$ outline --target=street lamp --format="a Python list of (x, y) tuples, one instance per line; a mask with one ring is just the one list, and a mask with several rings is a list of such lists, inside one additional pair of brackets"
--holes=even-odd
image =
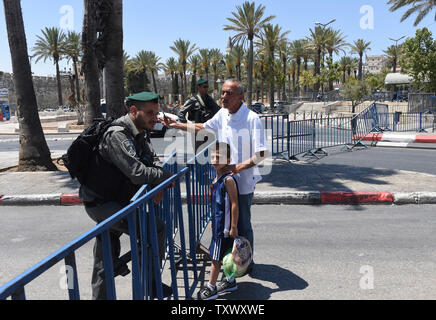
[(325, 24), (319, 22), (315, 22), (315, 25), (320, 26), (322, 26), (324, 30), (324, 28), (325, 28), (329, 25), (335, 22), (337, 20), (335, 19), (334, 19), (329, 22)]
[[(396, 53), (397, 55), (398, 47), (398, 42), (406, 37), (404, 36), (400, 37), (402, 38), (397, 39), (389, 38), (390, 40), (395, 42), (395, 45)], [(394, 73), (396, 73), (396, 60), (395, 63)]]

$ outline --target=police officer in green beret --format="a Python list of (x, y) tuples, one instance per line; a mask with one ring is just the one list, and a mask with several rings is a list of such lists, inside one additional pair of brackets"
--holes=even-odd
[[(128, 114), (114, 121), (113, 125), (105, 132), (98, 148), (102, 161), (89, 175), (86, 179), (94, 181), (92, 190), (83, 184), (80, 189), (80, 195), (88, 215), (97, 223), (101, 223), (128, 205), (130, 200), (143, 185), (157, 186), (172, 176), (172, 172), (163, 168), (154, 150), (147, 132), (153, 129), (158, 120), (157, 116), (159, 112), (159, 95), (148, 92), (143, 92), (131, 96), (126, 99), (126, 107)], [(92, 296), (94, 300), (106, 300), (106, 286), (104, 273), (99, 272), (103, 269), (103, 255), (101, 238), (97, 237), (94, 249), (94, 265), (92, 279)], [(129, 234), (127, 221), (123, 220), (112, 228), (110, 232), (112, 252), (115, 264), (119, 262), (120, 250), (120, 238), (122, 234)], [(157, 227), (159, 247), (161, 257), (163, 259), (165, 235), (165, 223), (157, 217)], [(153, 200), (157, 203), (163, 200), (163, 193), (161, 193)], [(167, 296), (171, 294), (171, 288), (164, 285), (164, 292)], [(127, 265), (123, 264), (119, 273), (128, 273)]]
[[(179, 113), (179, 121), (186, 124), (188, 120), (195, 123), (204, 123), (213, 118), (215, 115), (221, 108), (208, 93), (209, 86), (208, 85), (208, 80), (200, 79), (197, 83), (197, 88), (198, 94), (190, 98), (181, 109)], [(202, 145), (208, 140), (207, 137), (205, 137), (195, 141), (196, 151), (200, 151), (197, 149)]]

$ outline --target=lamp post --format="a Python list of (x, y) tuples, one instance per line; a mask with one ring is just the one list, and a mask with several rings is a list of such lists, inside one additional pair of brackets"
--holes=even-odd
[[(335, 22), (337, 20), (335, 19), (334, 19), (329, 22), (324, 24), (320, 22), (315, 22), (315, 25), (321, 27), (323, 32), (324, 32), (327, 26)], [(322, 53), (322, 61), (323, 62), (319, 61), (319, 72), (321, 75), (321, 67), (324, 67), (324, 53)], [(324, 92), (324, 82), (323, 84), (322, 82), (321, 87), (322, 92)], [(319, 91), (319, 86), (318, 89)]]
[[(402, 38), (396, 39), (390, 38), (388, 39), (395, 42), (395, 53), (397, 56), (398, 48), (398, 42), (406, 37), (404, 36), (400, 37)], [(394, 73), (396, 73), (397, 62), (397, 58), (399, 57), (395, 56)]]

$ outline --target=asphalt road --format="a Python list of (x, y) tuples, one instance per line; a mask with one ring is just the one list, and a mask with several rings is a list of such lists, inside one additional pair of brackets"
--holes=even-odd
[[(347, 206), (254, 206), (252, 219), (255, 232), (255, 256), (256, 266), (253, 277), (245, 277), (238, 280), (239, 288), (237, 292), (222, 297), (222, 299), (279, 300), (324, 299), (436, 299), (436, 236), (434, 232), (436, 225), (436, 205), (422, 206), (373, 206), (361, 207)], [(48, 207), (28, 208), (0, 207), (2, 220), (0, 236), (0, 286), (71, 241), (94, 226), (81, 207)], [(63, 264), (59, 264), (28, 286), (26, 293), (29, 299), (67, 299), (67, 293), (60, 287), (64, 276), (61, 268)], [(90, 299), (90, 279), (92, 267), (92, 242), (79, 250), (76, 257), (79, 271), (79, 284), (82, 299)], [(121, 299), (130, 299), (130, 278), (117, 278), (117, 296)], [(123, 236), (122, 248), (126, 251), (128, 238)]]

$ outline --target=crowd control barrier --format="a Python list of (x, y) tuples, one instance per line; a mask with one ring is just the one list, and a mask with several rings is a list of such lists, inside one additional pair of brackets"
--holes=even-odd
[(351, 149), (355, 147), (360, 146), (366, 147), (362, 142), (367, 135), (372, 132), (382, 132), (387, 129), (390, 125), (388, 114), (388, 105), (376, 103), (374, 103), (357, 115), (351, 119), (351, 129), (353, 134), (352, 139), (352, 145)]
[[(66, 266), (65, 270), (68, 281), (68, 293), (71, 300), (80, 300), (79, 279), (76, 263), (76, 251), (97, 237), (101, 236), (103, 244), (104, 271), (107, 287), (107, 299), (112, 300), (116, 299), (116, 293), (114, 277), (115, 268), (112, 257), (109, 231), (114, 225), (122, 220), (128, 220), (130, 239), (130, 252), (119, 259), (124, 261), (131, 260), (132, 282), (132, 296), (133, 300), (163, 299), (162, 274), (165, 264), (169, 263), (173, 296), (175, 300), (179, 299), (176, 264), (182, 263), (183, 283), (182, 289), (186, 299), (191, 299), (198, 282), (196, 250), (200, 240), (210, 220), (211, 213), (207, 197), (204, 197), (214, 176), (210, 162), (201, 161), (201, 157), (208, 157), (209, 152), (207, 148), (196, 156), (188, 166), (177, 172), (176, 153), (172, 154), (164, 166), (176, 174), (152, 190), (145, 186), (134, 196), (131, 204), (64, 247), (0, 288), (0, 299), (26, 300), (25, 286), (63, 260)], [(166, 226), (165, 249), (165, 256), (164, 263), (160, 261), (157, 237), (156, 220), (158, 216), (165, 221)], [(186, 185), (186, 208), (182, 205), (181, 183), (182, 179)], [(164, 199), (160, 204), (156, 205), (153, 200), (155, 196), (164, 191)], [(188, 250), (192, 266), (193, 278), (188, 273)], [(185, 224), (184, 208), (189, 221)], [(188, 225), (188, 233), (185, 232), (185, 225)], [(189, 238), (187, 242), (186, 233)], [(189, 240), (189, 251), (187, 244)]]
[(267, 136), (271, 141), (271, 156), (275, 159), (279, 158), (283, 158), (289, 160), (291, 156), (290, 151), (290, 128), (289, 115), (270, 115), (266, 116), (260, 116), (260, 118), (263, 123), (265, 132)]

